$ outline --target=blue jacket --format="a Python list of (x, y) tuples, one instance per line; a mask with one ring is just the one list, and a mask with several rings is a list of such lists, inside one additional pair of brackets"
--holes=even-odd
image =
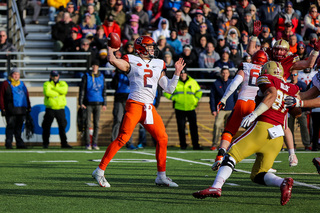
[(87, 77), (86, 97), (88, 103), (95, 102), (104, 103), (104, 99), (103, 94), (105, 89), (107, 89), (104, 86), (104, 76), (100, 74), (98, 77), (94, 77), (94, 78), (88, 73), (86, 73)]
[(176, 54), (179, 55), (182, 53), (183, 49), (182, 45), (180, 40), (177, 39), (173, 40), (170, 38), (167, 39), (167, 44), (168, 44), (174, 49)]
[[(211, 112), (217, 111), (217, 105), (223, 96), (228, 86), (232, 81), (232, 79), (227, 79), (229, 80), (225, 82), (220, 78), (218, 78), (212, 85), (211, 89), (210, 98), (210, 106)], [(225, 109), (223, 110), (232, 110), (238, 98), (238, 93), (236, 90), (227, 100)]]

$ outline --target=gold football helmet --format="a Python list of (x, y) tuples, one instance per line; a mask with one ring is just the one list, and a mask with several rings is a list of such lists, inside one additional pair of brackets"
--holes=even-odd
[(265, 63), (262, 68), (261, 73), (264, 74), (269, 74), (276, 77), (280, 79), (284, 79), (283, 78), (284, 71), (282, 65), (278, 62), (272, 61), (268, 61), (270, 62)]
[[(279, 61), (285, 58), (287, 55), (290, 49), (289, 43), (285, 40), (281, 39), (277, 41), (276, 41), (272, 48), (273, 52), (273, 58), (278, 61)], [(277, 50), (279, 49), (283, 49), (286, 50), (280, 53)]]

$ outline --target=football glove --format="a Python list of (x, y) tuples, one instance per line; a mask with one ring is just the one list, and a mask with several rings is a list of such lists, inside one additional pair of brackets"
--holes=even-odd
[(217, 106), (217, 110), (218, 112), (222, 109), (224, 109), (226, 104), (226, 100), (225, 99), (221, 99), (218, 104)]
[(253, 35), (257, 37), (258, 37), (261, 32), (262, 32), (261, 23), (259, 20), (258, 21), (254, 21), (254, 30)]
[(243, 119), (241, 123), (241, 127), (246, 128), (248, 128), (252, 123), (253, 122), (254, 122), (257, 117), (256, 113), (253, 112), (251, 113), (245, 117)]
[(303, 105), (303, 101), (295, 97), (289, 96), (288, 95), (285, 99), (285, 105), (287, 108), (292, 107), (303, 107), (304, 103)]

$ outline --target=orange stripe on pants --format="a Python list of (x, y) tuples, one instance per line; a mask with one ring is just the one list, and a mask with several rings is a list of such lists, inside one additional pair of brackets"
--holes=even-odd
[(152, 136), (157, 142), (156, 150), (157, 168), (159, 172), (166, 171), (166, 163), (167, 147), (168, 137), (162, 119), (153, 105), (152, 112), (153, 116), (154, 124), (144, 124), (146, 113), (144, 110), (144, 105), (143, 103), (131, 100), (127, 100), (125, 110), (126, 111), (123, 118), (118, 137), (109, 145), (99, 165), (100, 169), (105, 170), (107, 166), (111, 160), (121, 147), (125, 145), (129, 140), (133, 132), (136, 125), (140, 122), (145, 128)]
[(255, 102), (252, 100), (246, 100), (248, 101), (241, 100), (237, 100), (237, 101), (233, 110), (232, 113), (228, 119), (224, 132), (229, 132), (234, 136), (237, 132), (241, 124), (242, 119), (253, 111), (254, 111), (255, 107)]

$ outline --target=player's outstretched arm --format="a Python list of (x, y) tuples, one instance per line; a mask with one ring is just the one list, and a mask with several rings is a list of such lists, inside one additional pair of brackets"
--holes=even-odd
[(114, 54), (115, 51), (119, 50), (119, 48), (115, 49), (110, 47), (108, 47), (108, 53), (107, 58), (108, 56), (108, 62), (109, 60), (110, 64), (114, 66), (120, 70), (125, 72), (129, 72), (130, 66), (130, 64), (126, 61), (125, 60), (116, 58)]
[(180, 74), (183, 69), (186, 65), (186, 64), (183, 59), (184, 58), (179, 58), (179, 59), (175, 64), (175, 72), (174, 74), (178, 76), (180, 76)]
[(230, 95), (234, 93), (234, 92), (243, 81), (244, 77), (244, 71), (239, 69), (237, 74), (232, 81), (228, 86), (223, 96), (219, 102), (217, 106), (218, 112), (225, 107), (227, 99), (231, 96)]

